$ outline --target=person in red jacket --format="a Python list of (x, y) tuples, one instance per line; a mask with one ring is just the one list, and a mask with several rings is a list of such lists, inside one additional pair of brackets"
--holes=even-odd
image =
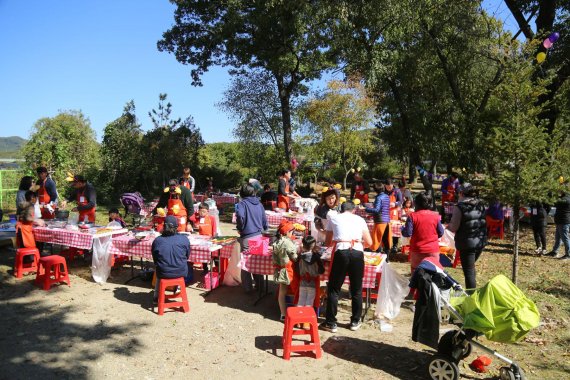
[(441, 223), (441, 216), (436, 212), (430, 210), (430, 206), (432, 201), (430, 194), (427, 192), (422, 192), (415, 197), (416, 211), (409, 214), (407, 218), (406, 223), (402, 230), (402, 235), (406, 237), (410, 237), (410, 256), (411, 268), (412, 274), (422, 260), (428, 257), (432, 257), (439, 263), (439, 244), (438, 239), (444, 234), (444, 229)]

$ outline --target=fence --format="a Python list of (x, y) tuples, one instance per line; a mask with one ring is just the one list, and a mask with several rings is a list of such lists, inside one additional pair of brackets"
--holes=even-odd
[(15, 210), (16, 206), (16, 194), (19, 186), (20, 176), (20, 172), (16, 170), (0, 170), (0, 208), (3, 210)]

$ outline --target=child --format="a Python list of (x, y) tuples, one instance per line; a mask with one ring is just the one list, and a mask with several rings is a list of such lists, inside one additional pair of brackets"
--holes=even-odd
[(308, 235), (302, 239), (303, 250), (298, 261), (298, 271), (300, 279), (299, 284), (298, 299), (297, 306), (314, 306), (314, 303), (317, 293), (320, 289), (320, 280), (319, 276), (324, 273), (324, 266), (320, 256), (320, 249), (317, 247), (315, 237)]
[(192, 224), (193, 228), (198, 230), (199, 235), (209, 236), (212, 237), (216, 235), (216, 228), (215, 223), (213, 219), (209, 214), (209, 207), (207, 203), (202, 202), (199, 207), (198, 212), (193, 215), (189, 218), (189, 222)]
[(412, 200), (407, 198), (405, 198), (403, 205), (402, 212), (402, 216), (401, 216), (403, 220), (408, 217), (410, 213), (414, 212), (414, 208), (412, 206)]
[(291, 238), (294, 230), (294, 224), (286, 220), (283, 220), (279, 226), (277, 234), (277, 240), (273, 244), (272, 260), (275, 268), (274, 277), (274, 281), (279, 284), (278, 301), (281, 315), (279, 320), (283, 321), (285, 320), (287, 287), (289, 286), (293, 278), (293, 261), (297, 261), (297, 247)]
[(122, 228), (126, 228), (126, 224), (120, 216), (119, 210), (116, 208), (111, 208), (109, 211), (109, 222), (115, 222), (120, 223)]

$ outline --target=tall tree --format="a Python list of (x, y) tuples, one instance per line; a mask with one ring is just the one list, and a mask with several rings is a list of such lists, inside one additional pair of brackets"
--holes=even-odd
[(305, 120), (311, 141), (323, 156), (327, 155), (344, 168), (344, 176), (343, 183), (345, 188), (348, 175), (357, 164), (362, 163), (364, 154), (371, 149), (371, 134), (375, 113), (375, 107), (373, 102), (367, 95), (364, 86), (356, 81), (341, 82), (336, 80), (328, 83), (327, 90), (315, 98), (308, 101), (302, 113)]
[(90, 125), (90, 121), (79, 111), (64, 111), (52, 118), (42, 118), (34, 124), (30, 137), (23, 149), (23, 154), (29, 167), (45, 166), (54, 173), (53, 177), (61, 184), (65, 180), (67, 170), (77, 174), (95, 174), (100, 164), (99, 145), (96, 140), (96, 135)]
[(104, 189), (103, 193), (111, 197), (116, 202), (117, 196), (125, 192), (131, 192), (141, 189), (141, 184), (140, 177), (144, 168), (141, 164), (141, 157), (143, 157), (141, 144), (143, 135), (140, 125), (135, 114), (135, 102), (131, 100), (125, 105), (121, 116), (108, 124), (105, 128), (101, 146), (102, 170), (104, 174), (100, 179), (99, 189), (100, 191)]
[(334, 66), (335, 60), (328, 48), (329, 36), (326, 17), (330, 14), (329, 2), (323, 1), (291, 0), (259, 0), (249, 1), (243, 0), (216, 2), (205, 0), (179, 0), (174, 2), (177, 7), (175, 11), (175, 25), (163, 35), (163, 39), (158, 42), (158, 50), (174, 53), (178, 62), (195, 66), (191, 71), (192, 85), (201, 85), (201, 76), (213, 65), (230, 66), (234, 74), (247, 69), (259, 68), (271, 75), (277, 88), (280, 106), (283, 137), (284, 155), (287, 162), (291, 160), (292, 148), (291, 99), (301, 84), (307, 81), (320, 78), (322, 72)]

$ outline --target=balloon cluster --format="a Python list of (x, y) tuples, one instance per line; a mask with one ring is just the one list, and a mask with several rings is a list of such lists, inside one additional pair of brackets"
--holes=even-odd
[[(560, 36), (558, 32), (554, 32), (548, 37), (543, 41), (542, 46), (546, 49), (550, 49), (553, 45), (559, 38)], [(536, 57), (537, 61), (539, 64), (545, 61), (546, 57), (546, 53), (544, 52), (539, 52)]]

